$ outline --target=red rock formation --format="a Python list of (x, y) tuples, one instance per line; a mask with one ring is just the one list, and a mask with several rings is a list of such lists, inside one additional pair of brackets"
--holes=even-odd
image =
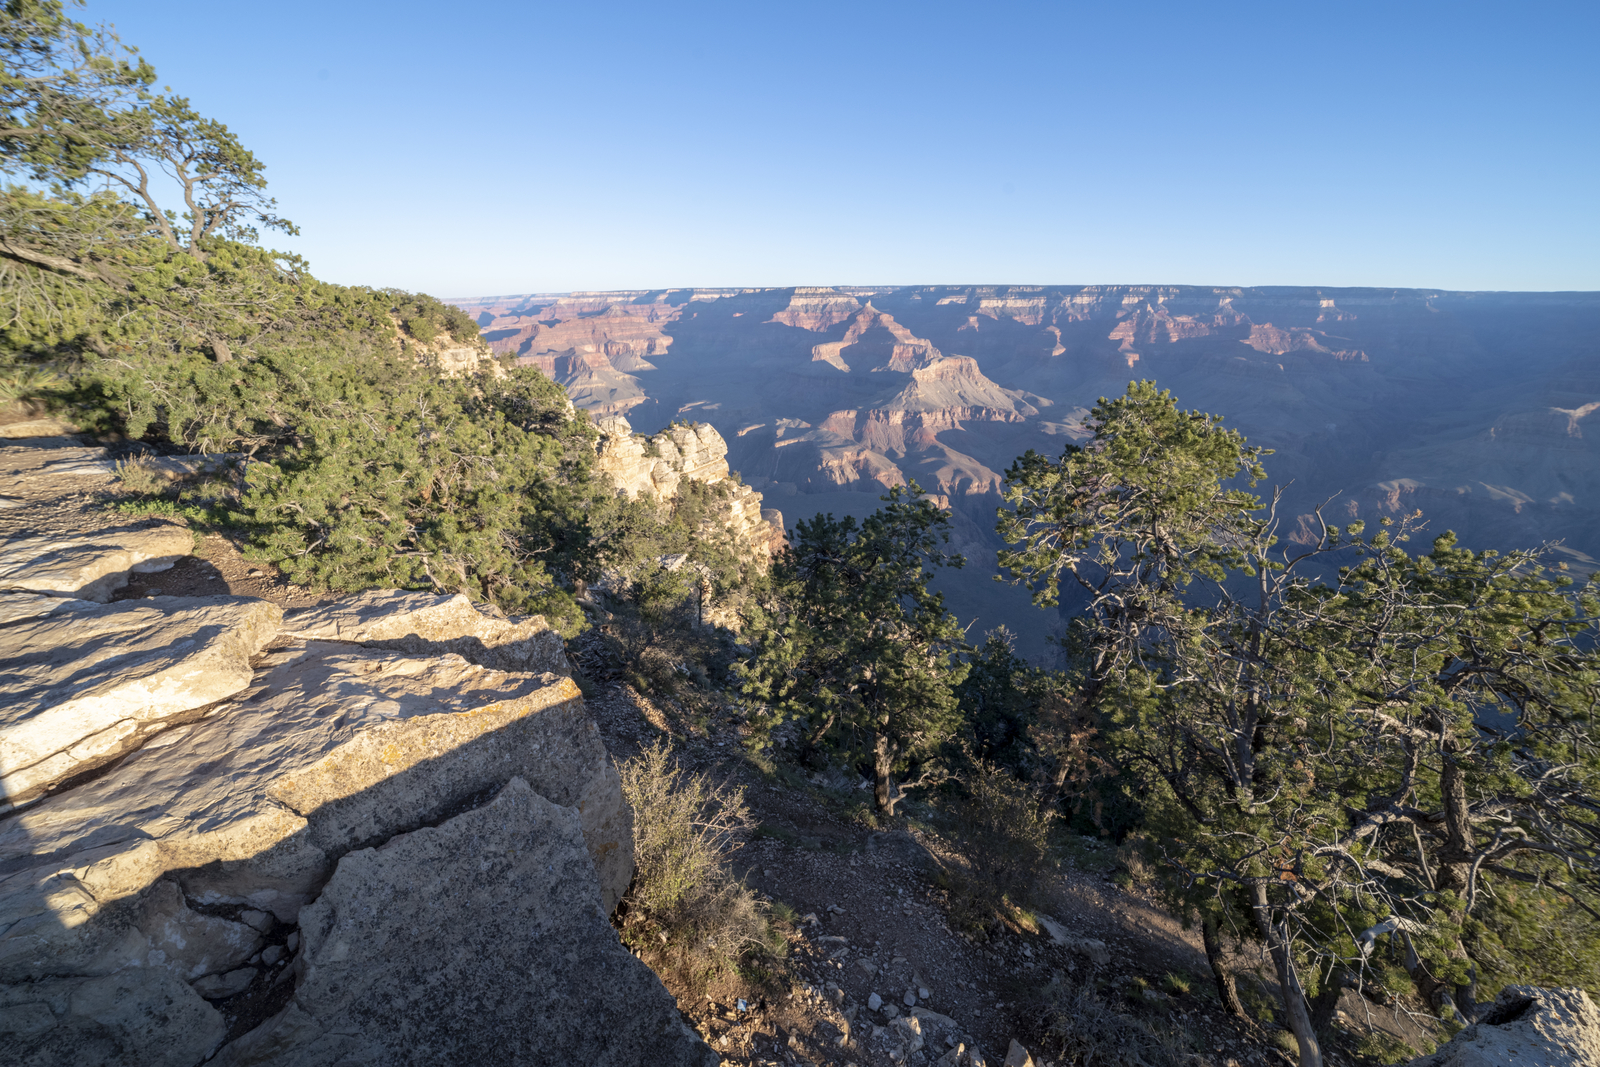
[(1284, 515), (1303, 514), (1332, 497), (1340, 510), (1353, 503), (1363, 516), (1426, 511), (1433, 531), (1454, 529), (1477, 548), (1565, 537), (1574, 561), (1600, 552), (1600, 436), (1588, 430), (1600, 396), (1592, 338), (1600, 333), (1600, 298), (1592, 294), (1495, 294), (1383, 289), (1138, 286), (948, 286), (690, 290), (504, 297), (462, 302), (500, 349), (514, 346), (567, 386), (576, 403), (598, 413), (627, 410), (635, 420), (686, 413), (715, 422), (732, 449), (732, 464), (794, 511), (840, 506), (839, 490), (858, 490), (869, 501), (885, 487), (913, 479), (955, 507), (971, 552), (989, 550), (999, 473), (1029, 447), (1051, 455), (1088, 434), (1082, 420), (1097, 397), (1120, 394), (1131, 376), (1154, 378), (1189, 407), (1221, 413), (1258, 443), (1277, 450), (1268, 472), (1292, 486)]

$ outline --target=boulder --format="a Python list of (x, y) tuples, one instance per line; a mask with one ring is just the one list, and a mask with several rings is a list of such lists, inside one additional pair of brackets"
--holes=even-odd
[(1506, 1064), (1524, 1064), (1542, 1067), (1590, 1067), (1600, 1063), (1600, 1011), (1582, 989), (1553, 989), (1528, 986), (1509, 986), (1482, 1012), (1478, 1021), (1466, 1027), (1434, 1054), (1411, 1061), (1410, 1067), (1501, 1067)]
[(445, 821), (345, 855), (318, 900), (303, 912), (295, 994), (281, 1013), (222, 1049), (216, 1061), (222, 1067), (313, 1067), (360, 1062), (540, 1063), (714, 1067), (720, 1060), (683, 1021), (672, 998), (652, 973), (623, 947), (606, 916), (577, 811), (549, 802), (520, 778), (512, 778), (492, 802)]
[(913, 1016), (896, 1017), (887, 1027), (891, 1041), (897, 1044), (900, 1052), (899, 1060), (903, 1062), (914, 1053), (922, 1049), (925, 1043), (920, 1020)]
[(1095, 939), (1081, 938), (1071, 934), (1062, 924), (1048, 916), (1036, 913), (1036, 918), (1054, 943), (1086, 957), (1096, 964), (1102, 966), (1108, 965), (1110, 961), (1109, 951), (1103, 941)]
[(421, 659), (321, 642), (299, 642), (265, 655), (245, 698), (156, 738), (103, 776), (59, 793), (0, 823), (0, 982), (90, 972), (145, 951), (127, 948), (128, 929), (147, 926), (157, 883), (168, 877), (197, 908), (266, 911), (291, 924), (345, 853), (446, 818), (490, 795), (517, 774), (554, 802), (577, 809), (608, 913), (632, 875), (631, 814), (622, 798), (619, 779), (574, 684), (565, 677), (492, 672), (452, 655)]
[(186, 527), (164, 524), (144, 528), (118, 527), (76, 534), (13, 538), (0, 544), (0, 589), (27, 591), (108, 603), (115, 591), (128, 585), (130, 573), (151, 573), (170, 569), (179, 558), (193, 553), (193, 536)]
[(0, 628), (0, 812), (40, 796), (58, 782), (116, 758), (181, 717), (245, 689), (252, 679), (250, 660), (275, 634), (282, 612), (276, 605), (252, 598), (215, 596), (192, 598), (159, 597), (108, 605), (77, 605), (68, 600), (54, 613), (16, 620)]
[(513, 620), (484, 613), (465, 596), (379, 590), (362, 593), (331, 604), (290, 613), (284, 620), (284, 632), (298, 637), (351, 642), (365, 647), (390, 649), (418, 655), (454, 653), (483, 666), (502, 671), (571, 673), (560, 634), (550, 629), (541, 615)]

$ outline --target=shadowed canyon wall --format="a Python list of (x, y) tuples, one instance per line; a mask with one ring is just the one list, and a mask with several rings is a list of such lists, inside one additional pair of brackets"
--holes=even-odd
[(822, 510), (865, 515), (887, 487), (913, 479), (953, 509), (968, 570), (942, 580), (954, 608), (977, 632), (1003, 622), (1019, 633), (1018, 651), (1040, 659), (1057, 618), (1036, 613), (1021, 593), (993, 582), (993, 517), (1004, 470), (1028, 448), (1053, 455), (1086, 435), (1081, 422), (1098, 397), (1119, 394), (1131, 378), (1153, 378), (1188, 407), (1219, 413), (1254, 442), (1272, 448), (1268, 484), (1288, 484), (1285, 534), (1295, 538), (1318, 504), (1341, 521), (1423, 510), (1430, 531), (1454, 530), (1472, 547), (1510, 547), (1561, 539), (1567, 560), (1586, 569), (1599, 555), (1600, 463), (1592, 414), (1600, 409), (1600, 293), (1470, 293), (1433, 290), (1164, 286), (916, 286), (644, 291), (458, 299), (495, 349), (541, 367), (594, 415), (624, 414), (642, 428), (684, 418), (710, 423), (728, 441), (728, 463), (792, 521)]

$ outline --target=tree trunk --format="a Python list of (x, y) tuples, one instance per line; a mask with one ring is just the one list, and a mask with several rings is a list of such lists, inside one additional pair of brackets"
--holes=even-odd
[(1323, 1061), (1318, 1040), (1311, 1019), (1304, 990), (1296, 973), (1287, 931), (1272, 919), (1266, 884), (1257, 884), (1252, 887), (1252, 909), (1259, 929), (1269, 949), (1278, 977), (1283, 1004), (1289, 1026), (1299, 1046), (1299, 1067), (1322, 1067)]
[(1202, 927), (1205, 952), (1222, 1005), (1229, 1014), (1241, 1018), (1247, 1018), (1246, 1013), (1239, 999), (1235, 977), (1226, 966), (1220, 939), (1217, 920), (1210, 915), (1203, 917)]
[(893, 753), (889, 738), (883, 734), (876, 734), (874, 741), (874, 797), (876, 810), (892, 817), (897, 800), (892, 779)]
[[(1453, 893), (1462, 904), (1446, 913), (1452, 926), (1459, 931), (1467, 920), (1466, 901), (1470, 891), (1471, 857), (1474, 851), (1466, 775), (1454, 757), (1456, 744), (1448, 740), (1443, 747), (1440, 779), (1446, 840), (1434, 877), (1438, 891)], [(1437, 1012), (1449, 1007), (1460, 1021), (1470, 1022), (1476, 1010), (1474, 983), (1456, 985), (1445, 977), (1436, 976), (1426, 963), (1419, 959), (1417, 968), (1411, 975), (1425, 1003)], [(1452, 961), (1463, 961), (1471, 972), (1468, 954), (1458, 935), (1449, 939), (1446, 951)], [(1467, 1001), (1467, 1010), (1463, 1012), (1457, 1002), (1458, 997)]]

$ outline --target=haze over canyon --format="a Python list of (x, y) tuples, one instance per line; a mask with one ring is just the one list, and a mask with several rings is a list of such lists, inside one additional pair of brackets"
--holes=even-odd
[(496, 350), (540, 367), (593, 415), (624, 415), (636, 431), (652, 433), (674, 420), (709, 422), (727, 439), (730, 465), (792, 524), (819, 511), (865, 515), (887, 488), (913, 479), (950, 508), (968, 569), (941, 579), (951, 607), (976, 637), (1001, 622), (1016, 632), (1018, 652), (1046, 663), (1060, 617), (1035, 611), (1022, 591), (993, 582), (994, 519), (1005, 469), (1028, 448), (1053, 456), (1087, 435), (1082, 422), (1098, 397), (1120, 394), (1131, 379), (1153, 379), (1189, 408), (1212, 412), (1273, 452), (1262, 492), (1286, 484), (1284, 535), (1295, 540), (1317, 505), (1340, 522), (1423, 511), (1428, 537), (1451, 528), (1471, 547), (1520, 547), (1560, 539), (1562, 557), (1586, 571), (1600, 555), (1600, 474), (1592, 415), (1600, 406), (1600, 293), (1518, 293), (1362, 288), (1154, 286), (843, 286), (834, 288), (696, 289), (539, 294), (457, 299)]

